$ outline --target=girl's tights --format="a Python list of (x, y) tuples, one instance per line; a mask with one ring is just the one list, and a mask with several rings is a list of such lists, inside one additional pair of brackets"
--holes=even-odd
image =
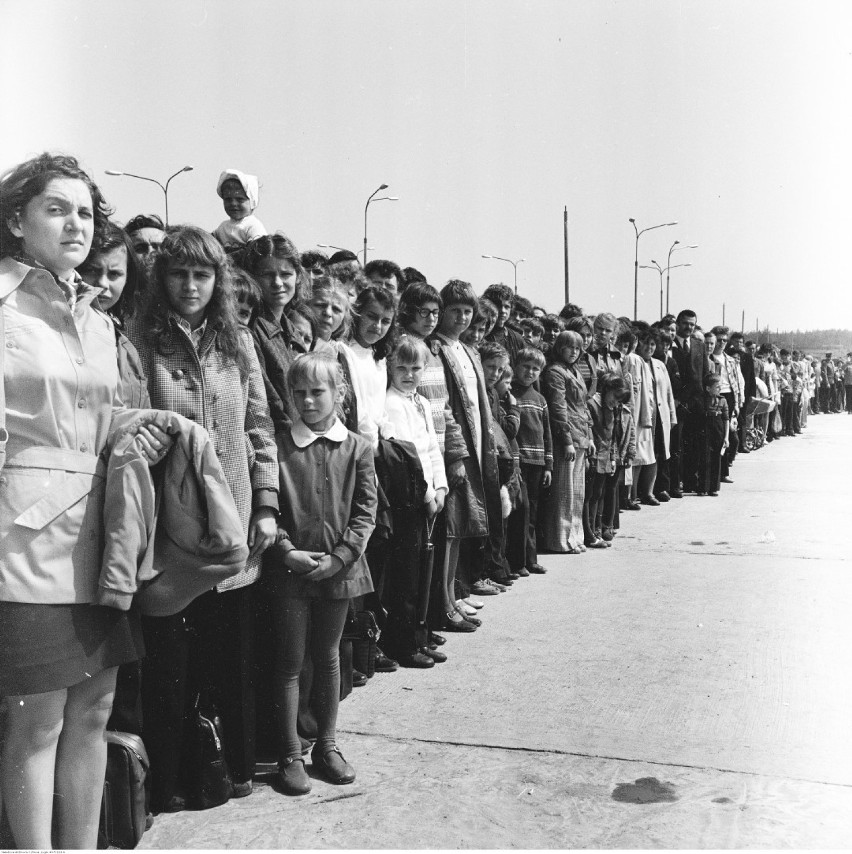
[(335, 744), (340, 685), (339, 647), (348, 609), (348, 599), (327, 600), (312, 598), (274, 597), (271, 603), (274, 632), (274, 663), (273, 686), (279, 761), (301, 756), (301, 745), (297, 730), (297, 719), (299, 703), (299, 677), (306, 651), (309, 645), (314, 668), (313, 689), (314, 710), (318, 725), (317, 750), (323, 753)]

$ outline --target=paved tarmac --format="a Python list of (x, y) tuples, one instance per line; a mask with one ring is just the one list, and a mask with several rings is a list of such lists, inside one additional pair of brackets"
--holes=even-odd
[(852, 541), (852, 417), (837, 415), (811, 417), (807, 432), (738, 459), (720, 498), (692, 496), (623, 516), (623, 528), (611, 549), (579, 556), (543, 556), (549, 574), (518, 581), (509, 593), (486, 599), (482, 628), (473, 635), (448, 635), (448, 662), (431, 670), (378, 674), (341, 705), (339, 744), (359, 774), (354, 785), (338, 788), (317, 780), (309, 797), (282, 797), (260, 773), (252, 796), (213, 810), (158, 816), (140, 848), (852, 848), (852, 565), (849, 546)]

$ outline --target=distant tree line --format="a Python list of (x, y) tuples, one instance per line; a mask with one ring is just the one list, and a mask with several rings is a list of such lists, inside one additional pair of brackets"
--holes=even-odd
[(793, 331), (783, 330), (772, 330), (767, 326), (758, 331), (754, 330), (745, 332), (746, 339), (755, 340), (758, 344), (766, 342), (782, 347), (816, 353), (832, 352), (835, 357), (852, 351), (852, 330), (848, 329), (797, 330)]

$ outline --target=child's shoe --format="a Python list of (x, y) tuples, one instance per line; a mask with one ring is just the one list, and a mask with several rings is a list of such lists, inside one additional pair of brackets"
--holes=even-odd
[(337, 746), (326, 749), (323, 754), (315, 747), (311, 754), (312, 764), (315, 770), (329, 782), (338, 785), (351, 784), (355, 779), (355, 771), (346, 761)]
[(311, 791), (311, 781), (306, 772), (304, 759), (300, 756), (290, 758), (279, 764), (278, 780), (285, 794), (295, 796), (307, 794)]

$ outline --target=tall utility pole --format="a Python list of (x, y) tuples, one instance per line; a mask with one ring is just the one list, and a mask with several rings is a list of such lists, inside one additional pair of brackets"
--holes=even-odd
[(742, 313), (741, 326), (741, 333), (744, 334), (745, 315), (745, 311), (743, 309)]
[(570, 301), (569, 259), (569, 244), (568, 227), (567, 206), (565, 206), (563, 218), (564, 232), (564, 279), (565, 301), (566, 306)]

